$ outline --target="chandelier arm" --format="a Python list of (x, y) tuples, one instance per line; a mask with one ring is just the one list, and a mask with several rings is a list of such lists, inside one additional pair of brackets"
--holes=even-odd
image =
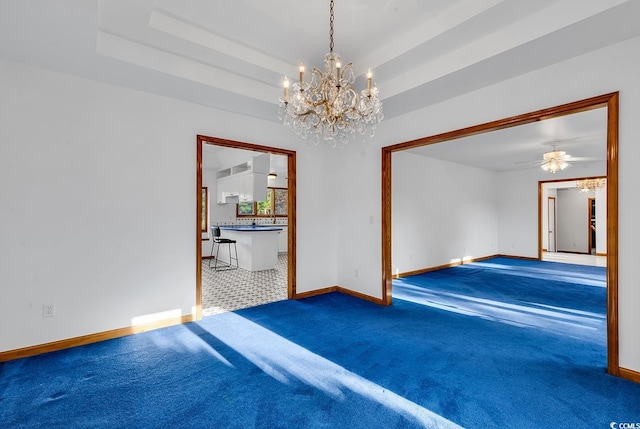
[(356, 110), (355, 108), (359, 99), (358, 94), (353, 88), (349, 87), (347, 91), (348, 92), (352, 93), (353, 95), (350, 108), (349, 110), (352, 110), (350, 109)]

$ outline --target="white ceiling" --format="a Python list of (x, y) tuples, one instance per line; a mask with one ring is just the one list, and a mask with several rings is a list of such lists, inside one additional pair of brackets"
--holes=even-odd
[[(238, 164), (249, 161), (255, 156), (261, 155), (264, 153), (254, 151), (224, 147), (211, 144), (203, 144), (202, 163), (203, 169), (211, 170), (215, 171), (231, 167)], [(270, 154), (270, 168), (269, 172), (276, 173), (279, 178), (288, 178), (288, 161), (287, 156), (283, 155)]]
[[(232, 0), (0, 0), (0, 57), (86, 78), (170, 97), (266, 120), (277, 122), (277, 103), (284, 74), (296, 79), (298, 63), (320, 67), (329, 45), (329, 0)], [(352, 62), (359, 78), (355, 86), (364, 85), (362, 76), (370, 66), (380, 90), (387, 120), (468, 92), (640, 35), (640, 0), (335, 0), (335, 51), (342, 55), (343, 62)], [(583, 137), (588, 130), (581, 129), (574, 134), (559, 136), (565, 139)]]
[(565, 151), (569, 157), (569, 165), (581, 163), (606, 161), (607, 108), (601, 108), (593, 110), (486, 133), (462, 138), (409, 150), (410, 153), (479, 168), (497, 171), (519, 170), (539, 167), (543, 154), (552, 150)]

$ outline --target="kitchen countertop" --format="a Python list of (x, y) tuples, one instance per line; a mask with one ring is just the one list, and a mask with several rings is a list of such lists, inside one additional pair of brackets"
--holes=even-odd
[(260, 225), (236, 225), (218, 226), (222, 230), (236, 231), (245, 232), (268, 231), (281, 231), (288, 225), (284, 225), (272, 224), (273, 225), (265, 224)]

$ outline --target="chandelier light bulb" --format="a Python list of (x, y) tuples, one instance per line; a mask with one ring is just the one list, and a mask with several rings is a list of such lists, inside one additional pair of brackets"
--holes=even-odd
[(283, 84), (284, 90), (284, 102), (287, 103), (288, 103), (289, 99), (289, 89), (290, 83), (287, 77), (285, 76)]

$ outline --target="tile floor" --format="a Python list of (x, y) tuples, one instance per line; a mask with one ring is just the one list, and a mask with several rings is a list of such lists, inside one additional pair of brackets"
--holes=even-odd
[(208, 266), (208, 259), (202, 259), (202, 316), (212, 315), (287, 299), (287, 253), (280, 254), (275, 269), (253, 272), (241, 269), (234, 270), (216, 271)]

